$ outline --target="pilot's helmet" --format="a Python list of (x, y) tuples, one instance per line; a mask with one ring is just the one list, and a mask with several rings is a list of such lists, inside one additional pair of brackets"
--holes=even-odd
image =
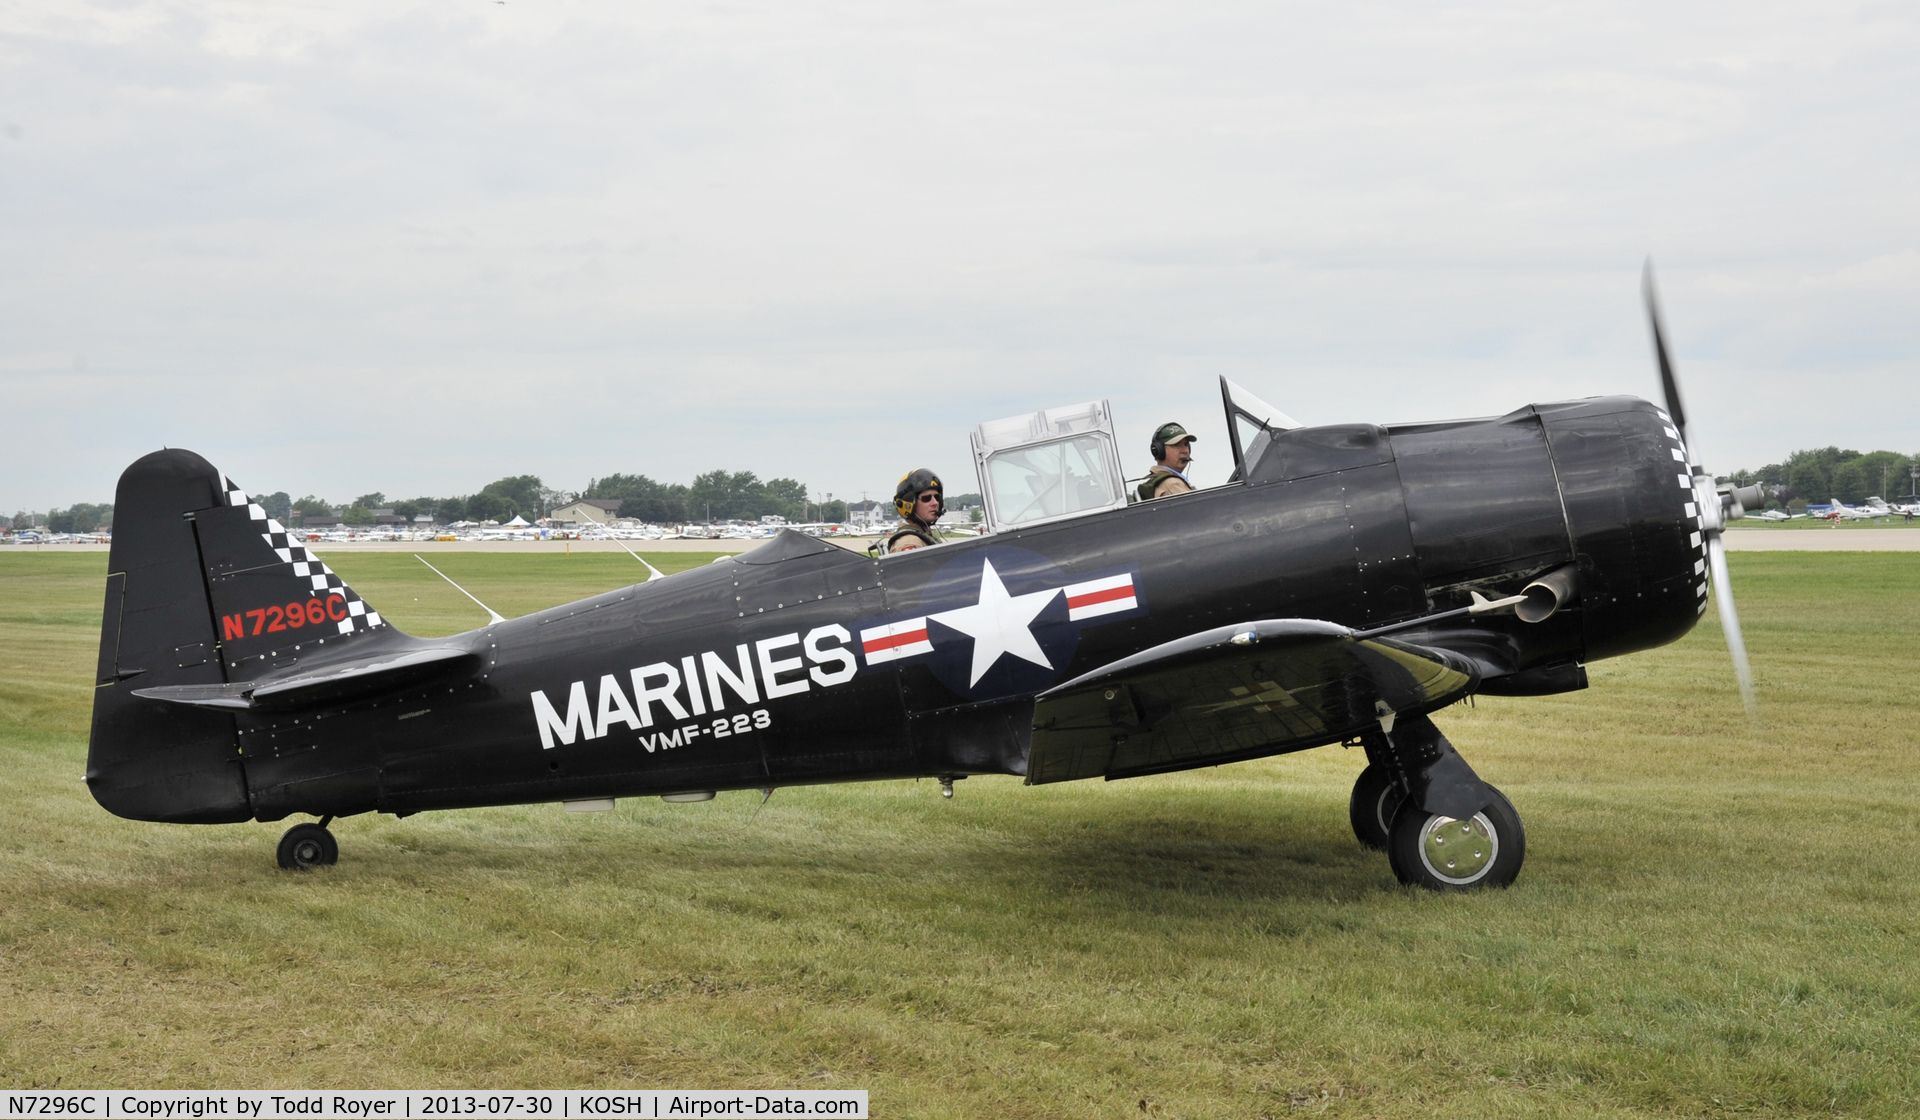
[(936, 518), (944, 513), (944, 490), (940, 478), (928, 468), (917, 468), (902, 476), (896, 488), (895, 499), (896, 510), (902, 518), (914, 519), (917, 496), (928, 489), (934, 490), (938, 496)]
[(1157, 429), (1152, 438), (1150, 448), (1153, 458), (1157, 461), (1164, 460), (1167, 446), (1184, 442), (1195, 442), (1197, 438), (1186, 431), (1183, 426), (1175, 422), (1170, 422)]

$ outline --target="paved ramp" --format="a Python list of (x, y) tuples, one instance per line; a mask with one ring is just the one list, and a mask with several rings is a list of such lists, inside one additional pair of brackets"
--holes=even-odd
[(1920, 551), (1920, 526), (1912, 528), (1898, 527), (1779, 529), (1730, 527), (1723, 537), (1729, 551)]

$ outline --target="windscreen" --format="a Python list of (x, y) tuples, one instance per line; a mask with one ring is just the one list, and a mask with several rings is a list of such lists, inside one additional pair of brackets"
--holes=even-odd
[(987, 461), (992, 496), (1000, 524), (1013, 525), (1085, 511), (1109, 508), (1121, 499), (1109, 480), (1116, 474), (1109, 467), (1110, 450), (1106, 440), (1094, 434), (995, 453)]
[(1245, 478), (1246, 464), (1257, 463), (1275, 433), (1302, 427), (1299, 422), (1223, 376), (1220, 380), (1228, 427), (1236, 459), (1233, 481)]

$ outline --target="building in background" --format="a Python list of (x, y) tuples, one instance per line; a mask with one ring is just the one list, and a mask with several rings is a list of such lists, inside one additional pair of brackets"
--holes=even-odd
[(892, 525), (897, 518), (891, 503), (873, 500), (848, 503), (848, 524), (870, 530), (880, 530)]
[(556, 523), (573, 524), (608, 524), (614, 521), (623, 499), (595, 499), (589, 498), (576, 501), (566, 506), (554, 510), (549, 516), (549, 520)]

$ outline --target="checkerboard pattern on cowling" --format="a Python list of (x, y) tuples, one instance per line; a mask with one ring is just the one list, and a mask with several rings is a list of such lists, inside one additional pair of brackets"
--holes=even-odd
[(252, 502), (248, 495), (227, 478), (226, 496), (229, 506), (246, 508), (262, 538), (284, 563), (290, 564), (294, 576), (310, 581), (312, 593), (317, 596), (340, 595), (347, 604), (348, 617), (336, 623), (341, 635), (381, 627), (383, 623), (378, 613), (374, 611), (322, 561), (293, 539), (285, 527), (267, 515), (262, 507)]
[(1677, 480), (1684, 494), (1683, 510), (1686, 517), (1692, 520), (1696, 530), (1690, 535), (1690, 547), (1699, 551), (1694, 566), (1696, 602), (1696, 615), (1704, 614), (1707, 604), (1708, 582), (1708, 548), (1704, 539), (1704, 518), (1698, 504), (1702, 496), (1695, 485), (1686, 451), (1679, 432), (1665, 411), (1656, 409), (1656, 413), (1665, 425), (1663, 430), (1669, 441), (1669, 452), (1678, 465)]

